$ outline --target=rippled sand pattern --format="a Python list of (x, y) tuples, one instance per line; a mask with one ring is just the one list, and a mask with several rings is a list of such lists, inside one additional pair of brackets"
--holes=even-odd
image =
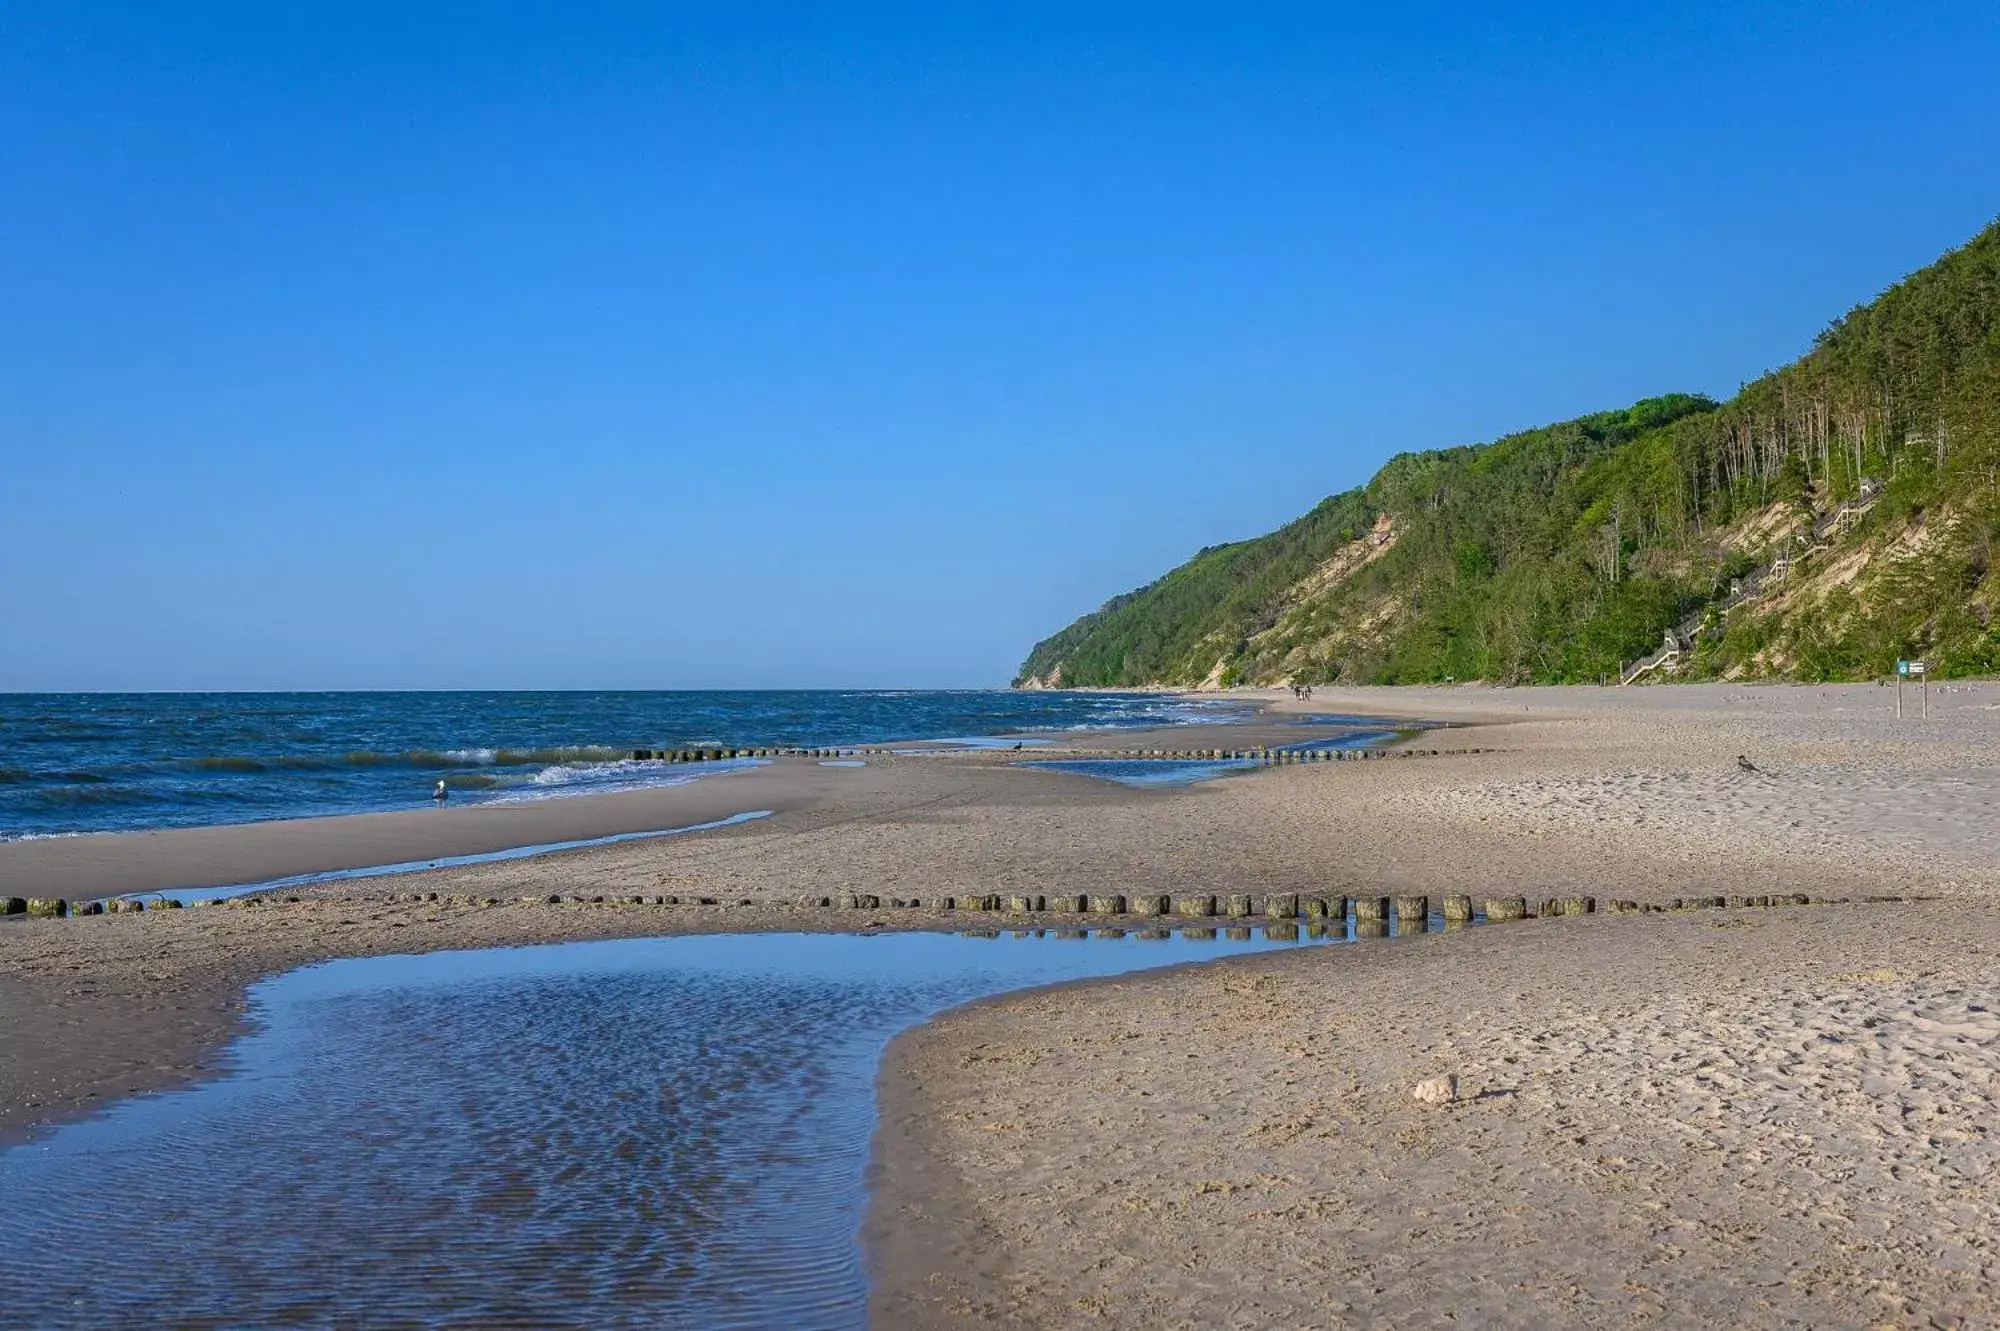
[(878, 1056), (890, 1035), (946, 1005), (1024, 984), (1256, 949), (1259, 943), (765, 936), (618, 942), (337, 962), (261, 986), (265, 1028), (240, 1046), (236, 1074), (201, 1088), (136, 1102), (0, 1157), (0, 1321), (47, 1327), (309, 1325), (832, 1327), (864, 1324), (865, 1284), (856, 1244)]
[[(887, 1309), (901, 1324), (1166, 1328), (1285, 1326), (1993, 1326), (2000, 1315), (1999, 1001), (1989, 971), (2000, 944), (2000, 911), (1942, 902), (1535, 922), (1249, 962), (1196, 974), (1016, 997), (949, 1015), (898, 1042), (890, 1061), (911, 1092), (889, 1098), (888, 1122), (924, 1152), (888, 1162), (948, 1161), (954, 1211), (931, 1216), (932, 1267), (951, 1279), (903, 1286)], [(1412, 1088), (1446, 1072), (1458, 1077), (1459, 1100), (1439, 1107), (1417, 1101)], [(905, 1211), (881, 1217), (910, 1229), (923, 1196), (903, 1188)], [(1055, 1119), (1072, 1125), (1059, 1136), (1031, 1130)]]

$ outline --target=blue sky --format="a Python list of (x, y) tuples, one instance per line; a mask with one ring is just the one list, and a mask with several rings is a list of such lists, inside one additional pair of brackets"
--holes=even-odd
[(1211, 543), (1267, 531), (1406, 449), (1462, 443), (1676, 389), (1719, 394), (1802, 351), (1825, 323), (2000, 214), (2000, 22), (1990, 4), (1545, 5), (1509, 18), (1495, 6), (961, 6), (75, 5), (0, 6), (0, 688), (909, 686), (1004, 683), (1034, 640)]

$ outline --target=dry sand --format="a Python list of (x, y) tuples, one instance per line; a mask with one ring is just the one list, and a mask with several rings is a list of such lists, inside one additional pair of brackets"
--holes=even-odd
[[(1181, 791), (1149, 792), (1007, 766), (1008, 755), (885, 758), (864, 769), (768, 769), (753, 800), (744, 774), (659, 794), (632, 815), (653, 826), (685, 825), (696, 800), (779, 810), (766, 821), (693, 836), (313, 890), (299, 905), (0, 925), (0, 1133), (18, 1137), (104, 1098), (168, 1084), (211, 1065), (252, 977), (321, 957), (640, 933), (751, 928), (946, 927), (953, 918), (909, 910), (823, 911), (793, 905), (805, 893), (911, 897), (1015, 890), (1412, 892), (1636, 897), (1783, 891), (1934, 896), (1923, 904), (1544, 921), (1260, 959), (1014, 997), (958, 1012), (899, 1040), (886, 1067), (871, 1248), (882, 1325), (1869, 1324), (2000, 1317), (1991, 1282), (1994, 1029), (1979, 997), (2000, 975), (2000, 875), (1989, 808), (2000, 783), (2000, 687), (1933, 688), (1933, 720), (1895, 722), (1891, 690), (1698, 687), (1623, 690), (1325, 690), (1299, 710), (1456, 719), (1480, 728), (1417, 742), (1499, 749), (1467, 757), (1277, 768)], [(707, 896), (715, 906), (461, 905), (384, 900), (418, 892), (506, 901), (552, 893)], [(1415, 1080), (1447, 1070), (1463, 1078), (1466, 1102), (1421, 1109), (1408, 1098)], [(205, 842), (217, 870), (245, 843)], [(1301, 733), (1262, 726), (1229, 744)]]
[[(2000, 1200), (1995, 1194), (2000, 912), (1927, 904), (1542, 921), (1301, 952), (1009, 998), (952, 1014), (898, 1043), (884, 1071), (883, 1148), (871, 1234), (880, 1268), (878, 1324), (928, 1327), (1739, 1326), (1994, 1325)], [(1447, 1072), (1459, 1077), (1459, 1103), (1419, 1105), (1411, 1088)]]
[[(2000, 688), (1933, 689), (1931, 722), (1895, 721), (1892, 689), (1322, 690), (1311, 706), (1484, 720), (1480, 741), (1509, 751), (1461, 761), (1287, 770), (1213, 794), (1256, 845), (1311, 846), (1337, 878), (1387, 891), (1665, 896), (1783, 892), (1924, 895), (1928, 902), (1537, 921), (1277, 956), (1014, 996), (951, 1014), (898, 1040), (885, 1064), (871, 1245), (881, 1326), (1132, 1327), (1423, 1325), (1902, 1326), (1999, 1324), (2000, 1154), (1993, 1139), (2000, 1057), (2000, 883), (1991, 810), (2000, 785)], [(1458, 1103), (1418, 1104), (1416, 1084), (1449, 1073), (1461, 1079)]]

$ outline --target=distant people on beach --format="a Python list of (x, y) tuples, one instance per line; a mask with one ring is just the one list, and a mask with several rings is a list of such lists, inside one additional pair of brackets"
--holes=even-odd
[(441, 808), (448, 799), (448, 790), (445, 780), (439, 779), (436, 784), (432, 797), (433, 801)]
[(1291, 687), (1296, 700), (1310, 700), (1312, 696), (1312, 686), (1308, 684), (1300, 684), (1294, 683)]

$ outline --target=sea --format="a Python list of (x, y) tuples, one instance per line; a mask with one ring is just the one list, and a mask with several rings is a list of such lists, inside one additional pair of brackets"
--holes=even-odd
[(445, 780), (453, 803), (536, 800), (685, 783), (700, 778), (702, 769), (632, 761), (633, 750), (696, 747), (833, 747), (944, 740), (972, 747), (1062, 730), (1117, 730), (1227, 722), (1248, 714), (1244, 703), (1148, 693), (1074, 693), (997, 690), (812, 691), (393, 692), (0, 694), (0, 841), (426, 807), (436, 781)]

